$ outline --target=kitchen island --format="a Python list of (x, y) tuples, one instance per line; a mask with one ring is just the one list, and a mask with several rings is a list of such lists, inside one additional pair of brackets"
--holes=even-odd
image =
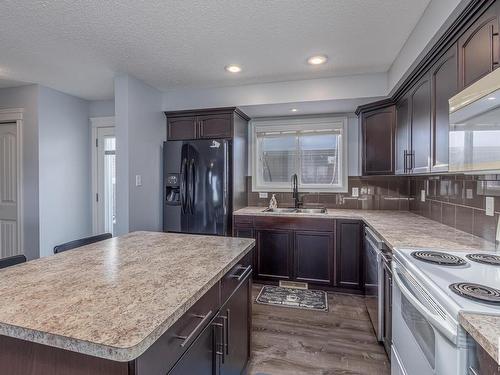
[(234, 238), (148, 232), (135, 232), (130, 234), (5, 269), (0, 274), (0, 373), (13, 375), (66, 374), (119, 374), (214, 373), (228, 373), (246, 365), (250, 351), (251, 291), (251, 258), (255, 240)]

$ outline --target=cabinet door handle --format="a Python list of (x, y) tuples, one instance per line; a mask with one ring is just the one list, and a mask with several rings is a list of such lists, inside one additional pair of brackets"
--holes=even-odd
[(404, 150), (404, 174), (406, 174), (408, 169), (407, 164), (407, 157), (408, 153), (407, 150)]
[(212, 316), (212, 312), (211, 310), (205, 315), (193, 315), (194, 318), (198, 318), (201, 319), (201, 320), (191, 332), (186, 336), (184, 336), (176, 335), (175, 338), (183, 340), (183, 341), (180, 345), (180, 347), (184, 348), (191, 340), (194, 336), (204, 325), (209, 318), (210, 320), (211, 314)]
[(226, 320), (225, 318), (226, 324), (226, 354), (229, 355), (230, 339), (230, 330), (231, 320), (230, 309), (227, 309), (226, 316)]
[[(223, 319), (223, 323), (214, 323), (212, 324), (216, 327), (221, 328), (222, 332), (222, 339), (221, 350), (216, 349), (215, 354), (221, 356), (221, 361), (223, 365), (225, 363), (226, 347), (227, 346), (226, 339), (226, 317), (222, 316), (221, 318)], [(220, 344), (216, 343), (217, 347)]]
[(240, 266), (237, 269), (237, 271), (242, 270), (244, 271), (239, 274), (239, 275), (236, 273), (230, 275), (230, 276), (228, 277), (237, 279), (237, 281), (239, 281), (243, 280), (246, 275), (250, 272), (251, 272), (251, 265), (250, 265), (246, 267)]

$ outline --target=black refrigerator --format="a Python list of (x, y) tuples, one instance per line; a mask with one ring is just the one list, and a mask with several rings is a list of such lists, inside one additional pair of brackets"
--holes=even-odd
[(219, 139), (213, 140), (164, 141), (163, 156), (164, 171), (163, 226), (164, 232), (172, 232), (226, 236), (230, 235), (231, 223), (231, 203), (230, 188), (231, 171), (230, 158), (231, 140)]

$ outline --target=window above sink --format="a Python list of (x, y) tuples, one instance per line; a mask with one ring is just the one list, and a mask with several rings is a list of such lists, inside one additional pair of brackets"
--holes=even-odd
[(305, 117), (303, 118), (288, 118), (260, 120), (253, 120), (251, 124), (252, 138), (252, 190), (257, 192), (262, 191), (291, 191), (291, 176), (297, 173), (299, 192), (347, 192), (347, 117)]

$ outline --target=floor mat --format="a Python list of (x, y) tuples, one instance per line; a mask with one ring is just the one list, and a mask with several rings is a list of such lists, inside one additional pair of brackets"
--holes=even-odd
[(317, 290), (298, 289), (267, 285), (262, 287), (256, 300), (256, 303), (278, 306), (321, 311), (328, 311), (328, 301), (326, 292)]

